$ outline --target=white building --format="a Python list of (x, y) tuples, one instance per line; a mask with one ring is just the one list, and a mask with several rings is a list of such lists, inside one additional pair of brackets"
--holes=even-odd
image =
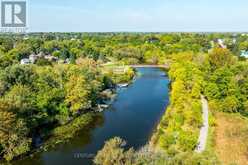
[(33, 54), (32, 53), (29, 57), (30, 63), (34, 64), (38, 58), (37, 55)]
[(21, 60), (20, 63), (22, 65), (26, 65), (31, 63), (31, 61), (27, 58), (25, 58)]
[(224, 49), (228, 48), (227, 47), (224, 43), (224, 40), (222, 39), (218, 39), (217, 41), (220, 47)]

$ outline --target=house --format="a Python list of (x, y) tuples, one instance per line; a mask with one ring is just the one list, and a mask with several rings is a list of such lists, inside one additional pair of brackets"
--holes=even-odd
[(25, 59), (21, 59), (20, 64), (23, 65), (27, 65), (31, 63), (31, 61), (27, 58), (23, 58)]
[(147, 43), (155, 43), (161, 41), (159, 39), (155, 37), (153, 37), (149, 38), (146, 42)]
[(224, 44), (224, 40), (222, 39), (218, 39), (217, 42), (220, 48), (226, 49), (228, 47)]
[(34, 64), (38, 58), (38, 56), (34, 54), (31, 54), (29, 57), (29, 59), (30, 63)]
[(36, 64), (34, 63), (39, 59), (45, 59), (52, 62), (52, 61), (57, 62), (58, 60), (58, 58), (51, 55), (45, 55), (44, 53), (40, 52), (40, 53), (36, 55), (37, 54), (32, 54), (27, 58), (22, 59), (20, 62), (22, 65), (32, 64)]
[(28, 40), (29, 38), (28, 34), (27, 36), (26, 34), (23, 38), (23, 40)]
[(232, 43), (235, 44), (237, 43), (237, 39), (235, 38), (233, 38)]
[(65, 61), (65, 64), (70, 64), (70, 59), (68, 57)]
[(248, 58), (248, 51), (242, 50), (241, 53), (241, 55), (239, 56), (243, 57)]
[(38, 53), (40, 54), (37, 54), (38, 59), (39, 58), (42, 58), (46, 55), (42, 52)]
[(124, 66), (118, 66), (120, 67), (115, 67), (113, 70), (114, 73), (117, 74), (122, 74), (127, 72), (128, 68)]

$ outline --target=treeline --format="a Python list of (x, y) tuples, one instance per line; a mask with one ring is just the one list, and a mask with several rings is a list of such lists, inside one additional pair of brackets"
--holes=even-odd
[(215, 124), (212, 115), (209, 119), (210, 127), (208, 143), (206, 151), (200, 154), (194, 152), (197, 145), (200, 129), (202, 125), (202, 106), (200, 100), (201, 95), (206, 96), (209, 101), (209, 106), (212, 112), (219, 111), (230, 113), (240, 113), (247, 118), (248, 108), (247, 104), (248, 96), (248, 65), (247, 61), (240, 61), (237, 56), (233, 55), (230, 50), (221, 48), (214, 48), (208, 53), (203, 53), (185, 52), (172, 54), (170, 59), (172, 64), (170, 65), (169, 76), (172, 82), (171, 86), (170, 103), (159, 125), (156, 133), (153, 137), (151, 142), (155, 150), (149, 148), (144, 150), (136, 151), (132, 149), (127, 150), (121, 145), (124, 141), (118, 138), (112, 139), (106, 143), (103, 149), (99, 151), (95, 159), (95, 163), (100, 165), (111, 164), (178, 164), (221, 164), (215, 154), (212, 144), (212, 127)]
[(165, 153), (167, 152), (161, 151), (155, 151), (148, 146), (144, 146), (144, 147), (137, 151), (136, 152), (133, 148), (127, 149), (126, 146), (127, 142), (122, 139), (118, 137), (116, 137), (106, 142), (102, 150), (99, 151), (94, 159), (94, 163), (97, 165), (211, 165), (215, 164), (215, 165), (219, 164), (218, 160), (213, 156), (210, 154), (197, 154), (191, 151), (192, 152), (181, 152), (176, 154), (176, 155)]
[[(228, 49), (219, 48), (215, 48), (207, 54), (181, 53), (173, 55), (173, 63), (170, 68), (169, 75), (172, 81), (170, 104), (166, 111), (166, 112), (159, 125), (157, 133), (152, 140), (160, 149), (164, 149), (168, 154), (176, 156), (177, 154), (194, 151), (197, 145), (197, 141), (199, 136), (199, 129), (202, 124), (200, 97), (201, 94), (207, 97), (211, 111), (220, 111), (230, 113), (239, 113), (247, 117), (248, 110), (247, 106), (248, 94), (248, 79), (247, 75), (248, 71), (248, 63), (245, 61), (239, 61), (237, 57), (232, 54)], [(215, 158), (214, 152), (208, 147), (206, 151), (203, 155), (207, 155), (211, 160)], [(212, 127), (214, 124), (214, 119), (209, 118), (210, 124)]]
[[(26, 36), (18, 35), (10, 36), (12, 35), (0, 35), (0, 67), (6, 67), (13, 64), (19, 63), (21, 59), (26, 58), (32, 54), (48, 54), (63, 60), (68, 59), (71, 63), (75, 63), (75, 60), (80, 57), (83, 58), (85, 57), (104, 62), (111, 61), (121, 61), (127, 64), (149, 63), (150, 64), (162, 64), (166, 63), (171, 54), (189, 51), (206, 53), (216, 44), (218, 39), (223, 39), (225, 44), (235, 55), (239, 56), (241, 50), (248, 50), (247, 37), (240, 34), (235, 35), (229, 34), (213, 34), (181, 33), (162, 34), (158, 33), (151, 34), (141, 33), (132, 34), (128, 33), (122, 33), (118, 34), (114, 33), (101, 34), (73, 33), (44, 33), (39, 34), (30, 34)], [(37, 64), (44, 64), (44, 60), (43, 62), (38, 61)]]
[[(90, 117), (88, 113), (92, 111), (97, 105), (101, 99), (101, 92), (105, 89), (114, 87), (114, 80), (120, 76), (124, 82), (131, 79), (133, 75), (133, 71), (129, 70), (128, 74), (124, 73), (116, 75), (115, 73), (103, 70), (93, 59), (78, 59), (75, 65), (58, 65), (48, 66), (26, 65), (12, 65), (1, 70), (0, 71), (0, 156), (7, 160), (11, 160), (15, 157), (19, 156), (28, 152), (36, 146), (36, 137), (46, 140), (47, 136), (56, 128), (74, 121), (74, 119), (80, 116), (84, 116), (86, 118), (79, 121), (83, 122), (89, 122), (88, 118)], [(78, 124), (82, 125), (85, 123), (80, 123)]]
[[(237, 34), (219, 34), (175, 33), (168, 34), (156, 33), (151, 34), (143, 33), (98, 33), (93, 34), (87, 33), (37, 33), (25, 35), (0, 35), (0, 157), (8, 161), (33, 149), (37, 133), (44, 137), (49, 131), (71, 122), (76, 118), (83, 115), (87, 118), (79, 121), (88, 122), (89, 114), (84, 114), (91, 111), (93, 107), (97, 105), (101, 91), (118, 83), (130, 81), (134, 75), (133, 70), (124, 66), (120, 67), (117, 65), (134, 64), (170, 64), (169, 76), (172, 82), (171, 89), (171, 103), (162, 119), (154, 142), (161, 148), (166, 151), (169, 157), (167, 161), (185, 155), (191, 155), (196, 146), (200, 128), (202, 124), (200, 94), (205, 95), (209, 101), (209, 105), (212, 110), (240, 113), (244, 116), (248, 116), (248, 65), (244, 58), (239, 57), (241, 50), (248, 51), (248, 40), (247, 35)], [(63, 65), (44, 59), (38, 59), (34, 65), (19, 65), (21, 59), (27, 58), (32, 54), (50, 55), (62, 60), (69, 60), (69, 64)], [(223, 39), (227, 49), (219, 47), (217, 39)]]
[(231, 113), (240, 113), (245, 116), (248, 116), (248, 65), (247, 61), (240, 61), (234, 56), (232, 54), (228, 49), (214, 49), (210, 54), (206, 72), (205, 73), (206, 87), (205, 85), (204, 93), (210, 101), (209, 103), (212, 110), (221, 111)]
[(248, 79), (247, 75), (248, 71), (248, 63), (243, 61), (238, 61), (238, 58), (233, 55), (228, 49), (215, 48), (208, 54), (181, 53), (173, 55), (173, 63), (170, 69), (169, 74), (172, 84), (170, 100), (170, 104), (161, 122), (157, 133), (159, 138), (157, 139), (159, 146), (169, 151), (175, 149), (179, 149), (183, 151), (187, 151), (194, 150), (197, 144), (197, 140), (199, 135), (199, 129), (202, 123), (202, 119), (201, 115), (202, 113), (200, 99), (201, 94), (206, 96), (209, 101), (210, 109), (214, 111), (220, 111), (232, 113), (236, 113), (238, 112), (246, 116), (248, 112), (247, 104), (248, 96)]
[(200, 128), (202, 123), (202, 112), (200, 98), (201, 93), (203, 84), (203, 75), (199, 67), (205, 61), (196, 61), (200, 58), (205, 58), (198, 56), (191, 52), (186, 52), (173, 55), (173, 63), (170, 67), (169, 76), (172, 82), (170, 98), (170, 104), (166, 111), (166, 112), (160, 123), (159, 128), (157, 132), (155, 143), (158, 143), (159, 146), (171, 153), (177, 152), (177, 150), (184, 151), (192, 151), (196, 148)]

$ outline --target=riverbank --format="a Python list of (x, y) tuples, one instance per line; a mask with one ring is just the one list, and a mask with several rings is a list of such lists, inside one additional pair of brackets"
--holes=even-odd
[[(95, 106), (87, 110), (82, 111), (78, 112), (75, 116), (71, 117), (65, 122), (58, 124), (59, 123), (53, 124), (47, 124), (42, 126), (37, 129), (32, 138), (32, 144), (28, 152), (26, 152), (20, 155), (15, 157), (12, 162), (19, 160), (26, 159), (27, 157), (31, 157), (36, 154), (41, 152), (45, 152), (61, 144), (66, 143), (72, 139), (82, 130), (90, 132), (90, 128), (94, 129), (94, 124), (95, 118), (99, 118), (102, 114), (103, 111), (111, 106), (117, 96), (117, 84), (113, 84), (109, 79), (102, 81), (111, 87), (99, 92), (97, 98)], [(133, 70), (128, 70), (128, 73), (125, 72), (121, 74), (116, 75), (116, 74), (112, 75), (114, 80), (116, 80), (116, 78), (122, 82), (130, 84), (133, 80), (135, 73)], [(109, 80), (110, 86), (108, 83)]]
[(39, 165), (64, 164), (72, 164), (77, 165), (86, 164), (84, 165), (92, 164), (92, 159), (89, 159), (89, 155), (95, 155), (102, 147), (107, 140), (116, 136), (124, 137), (127, 141), (127, 145), (138, 149), (143, 146), (149, 141), (150, 137), (154, 130), (167, 105), (169, 97), (168, 96), (168, 88), (169, 80), (159, 68), (137, 68), (137, 76), (134, 82), (129, 85), (125, 90), (117, 90), (118, 94), (117, 97), (111, 106), (107, 110), (102, 113), (96, 113), (100, 115), (94, 119), (97, 123), (92, 122), (95, 127), (89, 128), (79, 130), (69, 142), (56, 145), (50, 149), (48, 148), (46, 152), (41, 152), (22, 161), (17, 162), (15, 165), (30, 165), (34, 164)]
[(59, 144), (68, 142), (68, 141), (76, 135), (78, 131), (85, 129), (87, 127), (93, 122), (94, 118), (97, 114), (90, 112), (85, 114), (84, 114), (76, 118), (71, 122), (63, 126), (57, 127), (47, 134), (48, 139), (40, 149), (44, 151), (47, 151), (50, 147), (54, 147)]
[[(92, 123), (97, 114), (92, 112), (88, 112), (88, 113), (81, 115), (76, 118), (70, 122), (65, 125), (59, 126), (51, 130), (48, 130), (41, 135), (43, 143), (38, 147), (34, 148), (27, 153), (15, 158), (11, 163), (15, 163), (17, 161), (25, 159), (28, 157), (31, 157), (40, 152), (44, 152), (47, 151), (60, 144), (66, 143), (71, 139), (81, 130), (83, 130), (89, 127)], [(2, 161), (1, 164), (5, 164), (8, 165), (9, 163)]]
[[(185, 77), (181, 77), (184, 73), (176, 72), (178, 65), (173, 65), (169, 72), (169, 76), (172, 81), (170, 99), (170, 104), (167, 108), (165, 113), (162, 118), (159, 124), (156, 132), (152, 138), (151, 145), (157, 148), (168, 151), (173, 152), (177, 152), (177, 150), (184, 151), (182, 152), (188, 151), (192, 151), (196, 148), (200, 130), (200, 128), (202, 125), (202, 108), (200, 98), (200, 90), (197, 89), (200, 85), (201, 82), (194, 83), (190, 88), (186, 86), (192, 82), (188, 82), (191, 78), (186, 80)], [(199, 75), (195, 74), (191, 75), (195, 77)], [(182, 71), (186, 72), (186, 70), (180, 70)]]
[[(39, 143), (39, 147), (35, 147), (27, 153), (15, 158), (12, 162), (14, 162), (25, 159), (28, 157), (32, 157), (38, 153), (42, 152), (46, 152), (58, 146), (59, 145), (67, 143), (72, 139), (81, 131), (86, 131), (90, 132), (95, 126), (95, 120), (102, 114), (101, 112), (108, 107), (104, 107), (100, 109), (102, 109), (99, 113), (99, 109), (97, 107), (92, 109), (94, 109), (94, 111), (90, 112), (90, 111), (80, 115), (66, 124), (56, 127), (53, 129), (45, 129), (47, 130), (42, 132), (44, 133), (38, 138), (42, 139), (42, 141), (40, 145)], [(115, 100), (111, 100), (108, 104), (108, 105), (113, 104), (111, 103)], [(0, 163), (8, 165), (8, 163), (6, 162), (2, 162)], [(117, 97), (112, 95), (111, 99), (115, 99), (115, 97)]]

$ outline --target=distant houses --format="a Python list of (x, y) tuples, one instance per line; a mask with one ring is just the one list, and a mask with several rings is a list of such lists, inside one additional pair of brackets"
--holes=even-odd
[(153, 37), (149, 38), (146, 42), (147, 43), (155, 43), (161, 41), (159, 39), (155, 37)]
[(35, 54), (31, 54), (29, 57), (30, 62), (33, 64), (35, 63), (38, 58)]
[(225, 43), (224, 39), (215, 39), (211, 41), (210, 42), (211, 47), (208, 51), (208, 53), (211, 53), (212, 52), (214, 48), (218, 47), (219, 48), (226, 49), (227, 47), (225, 44)]
[(128, 68), (124, 66), (118, 66), (120, 67), (115, 67), (113, 70), (114, 73), (118, 74), (122, 74), (127, 72)]
[(49, 54), (47, 55), (42, 52), (38, 53), (40, 54), (33, 54), (29, 55), (29, 57), (21, 59), (20, 62), (21, 65), (35, 64), (38, 61), (36, 60), (43, 59), (44, 59), (50, 62), (52, 62), (60, 64), (70, 64), (71, 62), (71, 60), (69, 58), (65, 59), (60, 59), (57, 57), (53, 56)]
[(45, 59), (51, 62), (58, 62), (59, 58), (58, 60), (58, 57), (55, 57), (51, 55), (45, 55), (45, 54), (41, 52), (42, 53), (36, 54), (32, 54), (27, 58), (25, 58), (21, 59), (20, 64), (22, 65), (35, 64), (36, 61), (40, 59)]
[(25, 58), (21, 59), (20, 64), (25, 65), (30, 64), (34, 64), (39, 57), (38, 55), (32, 54), (27, 58)]
[(64, 60), (62, 59), (58, 59), (58, 62), (57, 60), (58, 64), (70, 64), (70, 59), (68, 58)]
[(225, 43), (223, 39), (217, 39), (217, 43), (220, 48), (226, 49), (228, 47), (223, 43)]
[[(212, 49), (216, 47), (216, 46), (220, 48), (226, 49), (227, 47), (225, 44), (225, 40), (223, 39), (214, 39), (214, 40), (210, 42), (211, 46), (211, 49), (208, 51), (211, 52), (212, 50)], [(236, 40), (233, 40), (233, 42), (236, 42)]]

